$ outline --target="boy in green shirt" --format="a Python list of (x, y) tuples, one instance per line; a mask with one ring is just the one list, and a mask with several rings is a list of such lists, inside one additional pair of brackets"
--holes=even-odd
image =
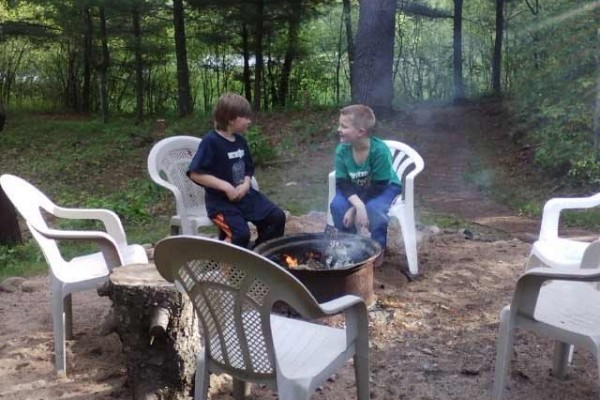
[(389, 220), (388, 211), (395, 198), (402, 193), (401, 183), (393, 168), (390, 150), (383, 140), (370, 135), (369, 131), (375, 126), (376, 120), (372, 109), (364, 105), (350, 105), (340, 110), (338, 133), (340, 137), (340, 144), (336, 147), (335, 160), (336, 194), (330, 206), (334, 226), (341, 231), (345, 232), (356, 233), (358, 229), (368, 229), (371, 234), (371, 238), (379, 243), (385, 249), (387, 242), (387, 231)]

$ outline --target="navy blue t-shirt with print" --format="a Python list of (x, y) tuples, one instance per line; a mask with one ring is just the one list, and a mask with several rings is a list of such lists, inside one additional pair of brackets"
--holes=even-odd
[[(234, 141), (229, 140), (212, 130), (203, 138), (187, 172), (205, 173), (226, 181), (235, 187), (243, 183), (246, 176), (251, 177), (254, 173), (254, 167), (249, 147), (245, 138), (238, 134), (234, 134)], [(245, 218), (252, 221), (264, 218), (276, 207), (269, 199), (253, 188), (244, 196), (240, 202), (231, 202), (223, 191), (204, 186), (206, 194), (205, 200), (208, 215), (211, 219), (220, 212), (227, 214), (229, 212), (241, 212)]]

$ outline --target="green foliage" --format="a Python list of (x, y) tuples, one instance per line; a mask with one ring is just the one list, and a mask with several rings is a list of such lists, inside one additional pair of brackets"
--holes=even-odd
[[(61, 203), (71, 206), (84, 206), (87, 208), (99, 208), (108, 209), (114, 211), (125, 224), (138, 224), (148, 222), (152, 217), (152, 209), (153, 205), (159, 202), (165, 193), (155, 184), (147, 179), (134, 179), (122, 190), (101, 196), (95, 195), (87, 192), (68, 190), (63, 190), (60, 195)], [(78, 221), (76, 225), (71, 221), (65, 221), (65, 226), (70, 226), (76, 228), (81, 228), (93, 226), (90, 222), (84, 221)]]
[(6, 277), (15, 276), (20, 276), (38, 274), (44, 272), (47, 268), (44, 258), (36, 243), (32, 239), (22, 245), (16, 246), (0, 246), (0, 281)]
[(262, 133), (258, 127), (252, 126), (245, 136), (251, 150), (253, 160), (256, 166), (262, 165), (269, 161), (271, 161), (278, 155), (274, 147), (269, 141), (267, 137)]
[(582, 183), (597, 182), (600, 180), (600, 160), (597, 154), (592, 154), (587, 158), (579, 159), (572, 163), (571, 168), (568, 175), (574, 181), (578, 183)]
[(600, 224), (600, 209), (594, 208), (595, 209), (579, 210), (565, 210), (561, 215), (562, 221), (563, 219), (565, 225), (571, 227), (577, 227), (597, 231)]
[(578, 1), (572, 2), (554, 1), (537, 15), (523, 20), (518, 38), (520, 46), (513, 49), (512, 55), (523, 67), (515, 70), (513, 92), (516, 113), (527, 132), (525, 140), (535, 143), (535, 162), (550, 175), (564, 179), (572, 184), (587, 184), (600, 178), (597, 151), (592, 144), (592, 139), (597, 72), (597, 56), (600, 52), (597, 37), (597, 21), (589, 2)]

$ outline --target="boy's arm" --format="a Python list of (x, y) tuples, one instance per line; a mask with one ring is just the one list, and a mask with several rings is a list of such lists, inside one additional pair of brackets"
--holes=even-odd
[(236, 200), (238, 196), (238, 192), (235, 187), (226, 181), (209, 174), (201, 173), (190, 171), (189, 176), (193, 181), (202, 186), (204, 186), (224, 192), (230, 201)]
[(360, 227), (369, 228), (369, 221), (367, 213), (365, 204), (364, 203), (357, 194), (352, 194), (348, 199), (348, 200), (356, 210), (356, 222)]

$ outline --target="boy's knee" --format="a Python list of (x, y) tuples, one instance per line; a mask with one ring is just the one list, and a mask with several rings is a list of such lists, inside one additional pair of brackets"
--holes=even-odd
[(286, 215), (284, 211), (282, 209), (278, 208), (273, 212), (273, 218), (276, 224), (279, 225), (284, 226), (286, 221)]
[(232, 243), (239, 246), (244, 247), (248, 247), (248, 245), (250, 241), (251, 236), (249, 228), (246, 227), (246, 229), (237, 230), (233, 232), (232, 237)]

